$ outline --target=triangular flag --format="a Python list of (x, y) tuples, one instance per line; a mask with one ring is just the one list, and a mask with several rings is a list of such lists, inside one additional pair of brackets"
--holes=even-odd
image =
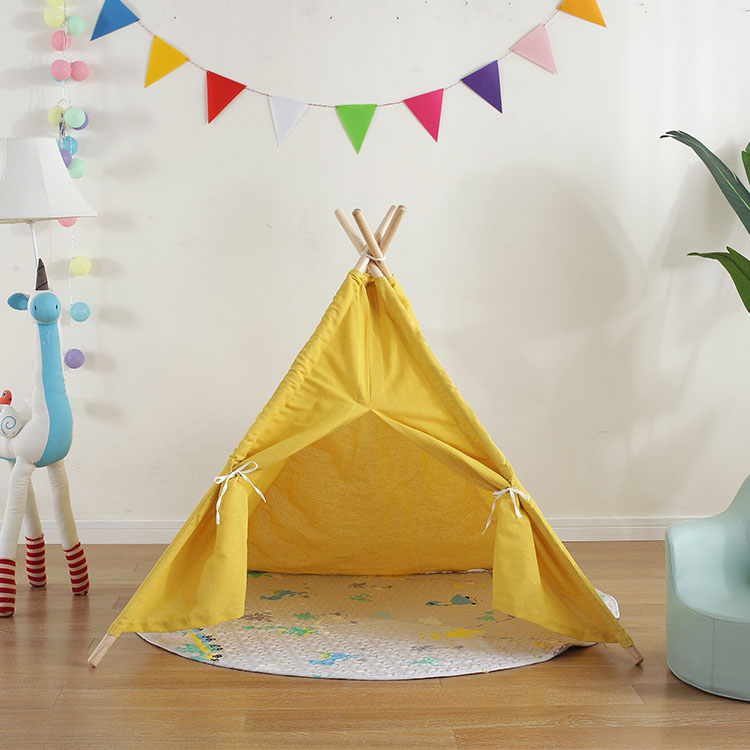
[(173, 71), (189, 60), (189, 58), (168, 44), (158, 36), (154, 36), (150, 54), (146, 77), (145, 88)]
[(502, 107), (499, 76), (498, 62), (496, 60), (462, 79), (463, 82), (472, 90), (500, 112), (502, 112)]
[(557, 73), (557, 69), (555, 63), (548, 35), (543, 24), (536, 28), (524, 37), (511, 48), (512, 51), (553, 73)]
[(307, 109), (309, 105), (305, 102), (279, 97), (269, 96), (269, 104), (278, 145), (284, 141)]
[(558, 9), (569, 14), (590, 22), (606, 27), (606, 25), (596, 0), (563, 0)]
[(359, 153), (363, 142), (368, 130), (376, 108), (377, 104), (360, 104), (356, 105), (337, 105), (336, 108), (342, 123), (357, 153)]
[(119, 0), (105, 0), (104, 4), (99, 15), (91, 37), (91, 41), (118, 30), (139, 20), (137, 16)]
[(438, 138), (444, 90), (440, 89), (420, 95), (406, 99), (405, 98), (404, 103), (415, 116), (433, 138), (436, 142)]
[(207, 99), (208, 121), (210, 123), (246, 88), (245, 84), (240, 83), (211, 72), (207, 71), (206, 75), (207, 89)]

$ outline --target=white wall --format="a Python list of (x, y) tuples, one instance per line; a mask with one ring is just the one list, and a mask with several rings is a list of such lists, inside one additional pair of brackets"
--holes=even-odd
[[(91, 303), (91, 321), (69, 328), (70, 344), (86, 351), (87, 364), (68, 376), (77, 428), (69, 465), (77, 516), (88, 529), (171, 525), (191, 512), (311, 332), (355, 257), (331, 212), (361, 206), (374, 222), (392, 201), (410, 208), (392, 250), (392, 265), (411, 298), (433, 349), (548, 516), (565, 526), (658, 527), (670, 517), (710, 514), (726, 506), (750, 467), (749, 320), (726, 273), (716, 263), (686, 257), (686, 252), (750, 247), (747, 236), (690, 150), (658, 136), (669, 128), (691, 131), (741, 171), (739, 152), (750, 137), (750, 70), (746, 63), (750, 16), (743, 2), (600, 0), (607, 30), (560, 13), (548, 27), (560, 72), (556, 77), (514, 55), (500, 63), (505, 113), (500, 115), (462, 85), (446, 91), (439, 145), (434, 143), (404, 106), (379, 109), (360, 155), (356, 155), (332, 110), (311, 108), (281, 149), (276, 146), (266, 98), (245, 92), (209, 127), (205, 122), (204, 73), (189, 64), (145, 90), (143, 82), (151, 37), (136, 24), (92, 43), (77, 37), (73, 52), (93, 68), (89, 82), (74, 85), (73, 103), (88, 109), (92, 125), (79, 137), (89, 173), (79, 186), (101, 215), (75, 229), (75, 251), (94, 258), (94, 273), (73, 280), (73, 297)], [(129, 3), (150, 28), (207, 68), (278, 95), (329, 103), (396, 100), (449, 84), (496, 57), (554, 10), (554, 1), (436, 0), (432, 2), (301, 0), (202, 3), (192, 0)], [(45, 71), (54, 58), (37, 0), (13, 0), (0, 47), (1, 135), (53, 135), (44, 116), (61, 92)], [(31, 367), (30, 324), (8, 308), (0, 316), (5, 352), (1, 385), (22, 394)], [(29, 285), (32, 272), (30, 247), (22, 227), (0, 227), (0, 298)], [(66, 300), (70, 234), (54, 223), (39, 231), (54, 285)], [(94, 23), (101, 0), (80, 0), (70, 7)], [(50, 518), (49, 498), (40, 491), (43, 517)]]

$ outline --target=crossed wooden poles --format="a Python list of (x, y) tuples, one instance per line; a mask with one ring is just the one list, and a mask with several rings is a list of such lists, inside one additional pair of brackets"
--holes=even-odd
[(366, 270), (375, 278), (383, 276), (390, 278), (392, 274), (385, 259), (386, 252), (403, 218), (406, 208), (402, 205), (397, 206), (393, 205), (389, 209), (374, 234), (360, 209), (355, 209), (352, 214), (355, 222), (361, 233), (361, 238), (351, 224), (345, 214), (340, 208), (333, 212), (352, 243), (360, 258), (354, 268), (362, 273)]

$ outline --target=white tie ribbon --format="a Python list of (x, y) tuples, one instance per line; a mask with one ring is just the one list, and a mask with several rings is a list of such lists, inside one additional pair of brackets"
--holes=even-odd
[[(228, 474), (215, 477), (214, 482), (218, 485), (222, 485), (216, 506), (216, 524), (220, 525), (220, 507), (230, 479), (240, 477), (246, 480), (264, 502), (268, 502), (262, 492), (258, 489), (250, 479), (248, 475), (259, 468), (257, 463), (253, 461), (249, 461)], [(253, 468), (246, 468), (250, 466)]]
[(527, 500), (531, 498), (525, 493), (512, 487), (509, 487), (502, 490), (493, 492), (494, 499), (488, 519), (485, 528), (481, 534), (484, 535), (491, 523), (496, 507), (498, 501), (503, 495), (508, 494), (511, 496), (513, 503), (516, 518), (522, 518), (521, 514), (518, 496), (522, 497)]

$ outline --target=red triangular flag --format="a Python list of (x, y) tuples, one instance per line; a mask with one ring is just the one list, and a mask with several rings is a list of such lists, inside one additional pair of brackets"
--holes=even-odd
[(206, 79), (207, 83), (207, 98), (208, 122), (210, 123), (247, 87), (243, 84), (221, 76), (212, 72), (207, 71)]
[(439, 89), (434, 91), (413, 97), (404, 100), (404, 103), (410, 110), (433, 138), (437, 142), (439, 130), (444, 89)]

